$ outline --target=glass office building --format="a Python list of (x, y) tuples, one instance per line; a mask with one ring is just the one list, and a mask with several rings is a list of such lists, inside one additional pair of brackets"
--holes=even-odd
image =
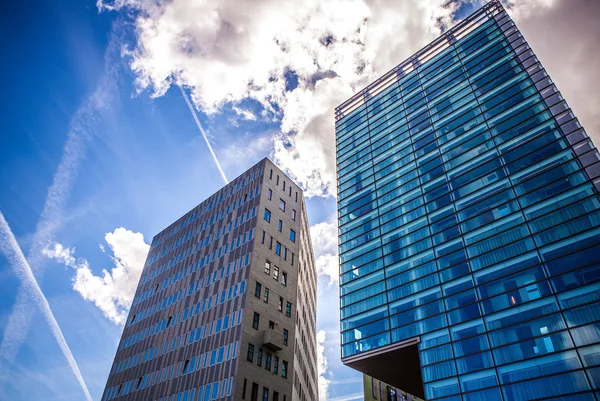
[(492, 1), (336, 109), (342, 362), (366, 374), (416, 396), (430, 400), (600, 400), (600, 155), (500, 2)]

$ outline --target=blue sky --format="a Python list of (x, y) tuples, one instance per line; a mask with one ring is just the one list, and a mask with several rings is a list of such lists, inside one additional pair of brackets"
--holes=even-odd
[[(231, 179), (265, 156), (271, 157), (307, 190), (309, 216), (319, 272), (318, 305), (338, 305), (336, 273), (335, 177), (333, 107), (440, 34), (440, 27), (449, 25), (472, 10), (478, 1), (441, 7), (446, 1), (382, 2), (377, 6), (357, 0), (340, 5), (316, 0), (291, 7), (276, 7), (268, 0), (253, 5), (222, 1), (219, 6), (184, 0), (161, 3), (140, 0), (11, 2), (0, 15), (0, 41), (5, 58), (2, 64), (3, 95), (0, 101), (0, 212), (8, 225), (0, 225), (0, 386), (0, 400), (85, 400), (84, 386), (94, 399), (100, 399), (121, 332), (117, 314), (125, 311), (143, 259), (144, 242), (221, 187), (224, 183), (177, 85), (181, 85), (194, 101), (199, 117), (226, 175)], [(362, 384), (360, 375), (339, 362), (338, 310), (319, 308), (317, 329), (324, 332), (322, 347), (322, 399), (338, 401), (361, 399)], [(538, 41), (548, 67), (582, 120), (597, 128), (592, 112), (599, 99), (587, 96), (582, 84), (562, 75), (543, 37), (539, 40), (532, 29), (530, 42)], [(565, 1), (513, 1), (515, 17), (540, 28), (545, 18), (554, 18)], [(27, 281), (29, 267), (39, 282), (40, 292)], [(39, 302), (44, 294), (57, 325)], [(591, 75), (599, 63), (597, 58), (587, 63)], [(12, 257), (22, 250), (28, 264)], [(568, 58), (581, 67), (579, 53)], [(66, 342), (57, 341), (57, 326)], [(10, 242), (11, 229), (19, 248)], [(82, 374), (78, 382), (73, 362)], [(587, 43), (578, 42), (585, 56)], [(65, 345), (74, 358), (66, 358)]]

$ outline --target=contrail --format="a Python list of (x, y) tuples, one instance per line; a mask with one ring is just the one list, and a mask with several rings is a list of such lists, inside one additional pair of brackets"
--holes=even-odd
[(213, 157), (215, 163), (225, 183), (228, 184), (229, 182), (225, 174), (209, 141), (205, 131), (202, 126), (198, 118), (195, 110), (183, 88), (181, 85), (178, 85), (197, 126), (199, 129)]
[[(118, 54), (118, 39), (116, 31), (117, 22), (113, 27), (108, 47), (105, 53), (105, 70), (96, 89), (82, 104), (72, 118), (63, 151), (62, 158), (54, 175), (52, 183), (48, 190), (46, 200), (32, 240), (32, 245), (27, 256), (28, 265), (40, 281), (44, 272), (42, 267), (44, 259), (41, 251), (53, 237), (55, 232), (60, 226), (66, 203), (77, 176), (77, 170), (86, 151), (87, 147), (93, 136), (94, 128), (114, 101), (115, 86), (117, 70), (110, 60), (113, 54)], [(0, 345), (0, 390), (7, 376), (6, 372), (13, 363), (20, 348), (25, 340), (36, 307), (32, 298), (32, 292), (28, 290), (25, 281), (18, 288), (15, 304), (7, 322)]]
[(0, 251), (4, 254), (14, 270), (16, 274), (21, 280), (22, 286), (29, 296), (40, 310), (50, 326), (52, 332), (63, 354), (66, 358), (84, 393), (86, 400), (92, 401), (91, 395), (84, 381), (78, 366), (70, 350), (46, 299), (37, 282), (30, 266), (26, 259), (1, 211), (0, 214)]

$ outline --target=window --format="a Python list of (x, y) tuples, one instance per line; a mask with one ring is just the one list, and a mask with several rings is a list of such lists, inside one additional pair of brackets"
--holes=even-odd
[(270, 169), (269, 178), (270, 179), (272, 179), (273, 173), (273, 169)]
[(272, 190), (270, 189), (268, 189), (267, 195), (267, 199), (270, 200), (272, 199)]
[(284, 260), (287, 260), (288, 251), (287, 247), (284, 246)]
[(296, 218), (296, 211), (294, 210), (292, 210), (292, 220), (294, 220), (295, 222)]
[(273, 275), (273, 279), (277, 281), (278, 281), (279, 277), (279, 268), (276, 266), (274, 266)]
[(291, 317), (291, 310), (292, 306), (290, 302), (287, 302), (286, 305), (286, 315), (289, 317)]
[(275, 252), (277, 255), (281, 255), (281, 244), (278, 242), (276, 242), (276, 245)]
[(281, 282), (283, 286), (287, 286), (287, 274), (286, 272), (282, 272), (282, 278)]
[(270, 275), (271, 266), (271, 262), (267, 260), (266, 260), (265, 264), (265, 268), (264, 270), (265, 274)]
[(298, 193), (296, 190), (295, 195), (295, 202), (298, 202)]
[(288, 346), (288, 339), (289, 333), (287, 329), (283, 329), (283, 341), (284, 345)]
[(279, 207), (282, 211), (285, 211), (285, 201), (281, 199), (280, 198)]
[(276, 178), (276, 185), (279, 185), (279, 175), (277, 175)]
[(253, 321), (252, 327), (258, 330), (259, 326), (260, 313), (254, 312)]
[(271, 370), (272, 354), (271, 354), (267, 352), (266, 355), (265, 365), (265, 369), (269, 370), (269, 371)]
[(279, 365), (279, 357), (275, 357), (274, 360), (274, 367), (273, 372), (277, 374), (278, 373)]
[(286, 183), (284, 179), (283, 184), (283, 191), (285, 191), (286, 187)]
[(273, 393), (273, 401), (279, 401), (279, 393), (275, 391)]
[(294, 265), (295, 255), (292, 251), (291, 258), (291, 263), (292, 267)]
[(265, 387), (263, 387), (263, 392), (262, 401), (269, 401), (269, 389)]
[(270, 222), (271, 216), (271, 212), (267, 209), (265, 207), (264, 216), (264, 220), (267, 220), (265, 221)]
[(245, 399), (247, 383), (247, 379), (244, 379), (242, 391), (242, 399)]
[(286, 361), (282, 361), (281, 376), (285, 378), (287, 378), (287, 374), (288, 362)]
[(278, 231), (281, 232), (282, 232), (283, 224), (282, 220), (279, 220), (278, 223)]
[(278, 305), (278, 309), (281, 313), (283, 310), (283, 298), (281, 297), (280, 296)]
[(296, 235), (295, 231), (292, 229), (290, 229), (290, 232), (289, 237), (291, 242), (295, 243)]
[(273, 321), (269, 320), (269, 329), (274, 329), (275, 327), (275, 323)]
[(265, 242), (266, 233), (263, 229), (262, 234), (261, 243), (264, 244)]
[(290, 185), (289, 190), (288, 196), (291, 197), (292, 193), (292, 189)]
[(274, 237), (270, 236), (270, 240), (269, 249), (272, 249), (273, 245), (273, 238)]
[(260, 348), (258, 349), (257, 360), (257, 364), (258, 366), (262, 366), (263, 352), (262, 348)]
[(253, 382), (252, 386), (251, 397), (251, 401), (258, 401), (258, 390), (259, 386), (257, 383)]
[(262, 285), (260, 283), (256, 282), (255, 290), (255, 294), (254, 294), (256, 298), (260, 298), (261, 294)]
[(268, 303), (269, 295), (269, 289), (266, 287), (265, 286), (263, 301), (266, 303)]
[[(247, 361), (253, 362), (254, 350), (254, 345), (249, 343), (248, 345), (247, 356)], [(244, 392), (245, 394), (245, 391)]]

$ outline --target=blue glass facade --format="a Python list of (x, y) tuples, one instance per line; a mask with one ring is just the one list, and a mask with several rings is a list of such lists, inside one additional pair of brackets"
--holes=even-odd
[[(600, 173), (599, 154), (511, 19), (495, 0), (336, 109), (342, 360), (349, 365), (360, 359), (363, 371), (370, 375), (368, 358), (404, 342), (417, 344), (424, 398), (434, 400), (530, 400), (535, 399), (600, 400)], [(398, 376), (411, 367), (396, 359), (392, 362)]]

